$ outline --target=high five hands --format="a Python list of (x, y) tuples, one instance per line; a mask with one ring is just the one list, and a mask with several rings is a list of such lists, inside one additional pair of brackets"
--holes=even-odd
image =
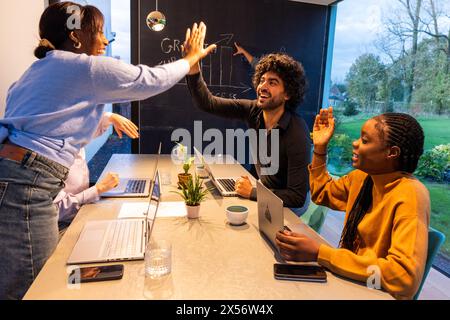
[(189, 27), (186, 32), (186, 36), (184, 44), (182, 46), (182, 51), (184, 58), (189, 62), (191, 69), (190, 75), (194, 69), (198, 68), (198, 62), (205, 57), (218, 47), (215, 44), (209, 45), (206, 49), (204, 43), (206, 35), (206, 26), (202, 21), (200, 24), (194, 23), (192, 30)]

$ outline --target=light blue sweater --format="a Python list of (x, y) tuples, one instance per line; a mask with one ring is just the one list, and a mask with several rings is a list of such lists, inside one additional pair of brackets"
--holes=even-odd
[(80, 149), (91, 141), (104, 111), (104, 104), (143, 100), (168, 90), (183, 78), (189, 72), (189, 63), (184, 59), (168, 64), (151, 68), (144, 65), (134, 66), (109, 57), (99, 57), (75, 54), (70, 52), (53, 50), (43, 59), (36, 61), (10, 89), (7, 96), (5, 118), (0, 120), (0, 144), (8, 137), (11, 142), (34, 151), (67, 167), (71, 166)]

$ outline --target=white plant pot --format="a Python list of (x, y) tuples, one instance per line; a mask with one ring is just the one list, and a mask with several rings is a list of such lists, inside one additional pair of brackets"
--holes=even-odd
[(190, 206), (186, 205), (187, 215), (188, 218), (191, 219), (197, 219), (199, 217), (200, 205), (196, 206)]

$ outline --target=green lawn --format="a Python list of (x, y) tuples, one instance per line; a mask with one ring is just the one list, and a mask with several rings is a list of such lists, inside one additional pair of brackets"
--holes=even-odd
[(446, 235), (446, 240), (441, 250), (446, 256), (450, 256), (450, 191), (450, 186), (447, 184), (445, 185), (441, 184), (424, 182), (430, 193), (431, 203), (431, 226), (436, 229), (442, 232)]
[[(442, 184), (423, 181), (430, 193), (431, 205), (431, 226), (442, 232), (446, 235), (446, 241), (440, 251), (450, 258), (450, 188), (449, 184)], [(424, 130), (425, 136), (425, 150), (431, 149), (437, 145), (450, 143), (450, 119), (419, 119), (418, 120)], [(354, 121), (347, 119), (342, 121), (336, 129), (336, 133), (346, 133), (353, 139), (359, 138), (362, 125), (369, 117), (365, 118), (358, 116)]]
[[(425, 135), (425, 150), (431, 149), (435, 146), (443, 144), (446, 144), (450, 142), (450, 119), (419, 119), (418, 120), (422, 127), (424, 131)], [(356, 139), (360, 136), (360, 132), (361, 128), (364, 123), (368, 118), (366, 119), (359, 119), (354, 121), (341, 123), (336, 129), (336, 133), (345, 133), (349, 135), (352, 139)]]

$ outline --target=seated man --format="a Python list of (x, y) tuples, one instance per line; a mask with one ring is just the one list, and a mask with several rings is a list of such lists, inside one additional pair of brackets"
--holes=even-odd
[[(262, 58), (258, 64), (253, 79), (253, 83), (257, 93), (257, 100), (236, 99), (227, 99), (216, 97), (211, 94), (202, 78), (199, 65), (192, 67), (187, 78), (187, 83), (195, 104), (204, 111), (226, 118), (244, 120), (251, 129), (265, 131), (267, 151), (272, 157), (270, 137), (274, 131), (278, 130), (279, 164), (277, 172), (271, 175), (263, 175), (261, 161), (258, 154), (256, 164), (256, 171), (263, 184), (272, 190), (276, 195), (282, 199), (286, 207), (297, 208), (304, 207), (303, 213), (307, 207), (307, 196), (309, 188), (308, 171), (307, 167), (310, 161), (310, 154), (311, 144), (309, 131), (306, 122), (295, 113), (296, 106), (303, 101), (306, 87), (306, 78), (302, 65), (286, 54), (270, 54)], [(257, 200), (256, 189), (252, 185), (247, 176), (236, 182), (236, 191), (241, 197)], [(261, 143), (258, 133), (257, 143), (258, 147)]]
[[(100, 181), (93, 187), (89, 187), (89, 172), (85, 157), (85, 149), (82, 148), (76, 158), (70, 169), (68, 176), (65, 182), (65, 186), (56, 197), (53, 202), (56, 205), (59, 216), (58, 223), (61, 235), (73, 220), (83, 204), (96, 202), (100, 199), (100, 195), (116, 187), (119, 182), (119, 176), (115, 173), (108, 173), (105, 178)], [(102, 135), (108, 128), (112, 124), (120, 138), (122, 138), (122, 132), (126, 134), (131, 138), (138, 138), (137, 127), (128, 119), (119, 115), (110, 113), (104, 113), (101, 120), (94, 137)]]

